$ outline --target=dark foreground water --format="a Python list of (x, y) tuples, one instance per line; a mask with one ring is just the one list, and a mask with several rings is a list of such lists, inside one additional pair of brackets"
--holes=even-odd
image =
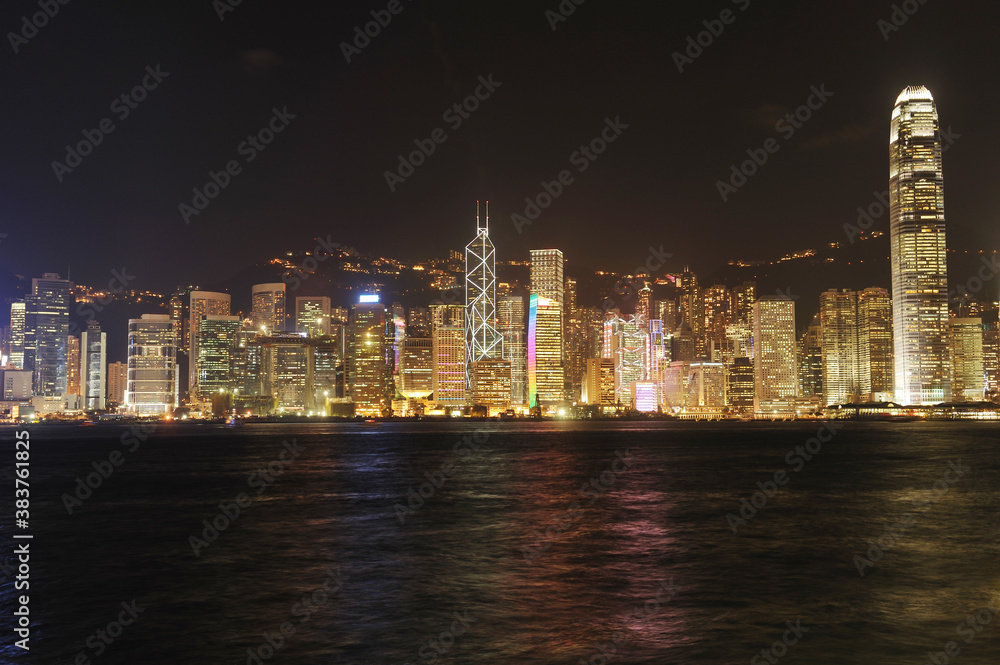
[[(161, 426), (144, 442), (121, 427), (31, 429), (31, 603), (33, 627), (30, 656), (11, 646), (12, 576), (4, 574), (2, 604), (4, 634), (0, 662), (159, 664), (400, 664), (428, 662), (466, 664), (565, 663), (738, 663), (879, 664), (948, 662), (971, 665), (1000, 663), (1000, 610), (1000, 427), (973, 423), (848, 424), (832, 435), (812, 424), (490, 423), (211, 427)], [(2, 558), (11, 564), (13, 429), (4, 429)], [(63, 496), (115, 450), (122, 464), (69, 515)], [(220, 517), (220, 502), (231, 513), (239, 494), (247, 493), (238, 518)], [(253, 475), (270, 464), (276, 476)]]

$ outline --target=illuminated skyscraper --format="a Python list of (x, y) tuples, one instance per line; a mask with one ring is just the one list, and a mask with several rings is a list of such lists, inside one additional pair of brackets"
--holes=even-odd
[(858, 347), (857, 296), (856, 292), (847, 290), (829, 290), (820, 294), (821, 341), (823, 364), (824, 405), (844, 404), (852, 402), (860, 395), (860, 371), (858, 359)]
[(894, 386), (893, 366), (892, 301), (889, 292), (883, 288), (869, 287), (858, 293), (858, 346), (861, 389), (862, 395), (873, 401), (892, 401)]
[(518, 295), (505, 295), (498, 300), (498, 329), (503, 337), (503, 358), (510, 361), (512, 377), (511, 386), (511, 403), (517, 405), (526, 404), (527, 373), (527, 349), (524, 298)]
[(191, 361), (195, 364), (198, 377), (197, 385), (200, 399), (210, 399), (213, 393), (228, 392), (236, 387), (233, 374), (234, 364), (234, 356), (237, 346), (237, 335), (242, 326), (241, 318), (234, 316), (206, 315), (200, 322), (198, 333), (198, 355)]
[(985, 375), (983, 359), (983, 335), (982, 320), (978, 318), (953, 318), (949, 324), (949, 334), (952, 365), (951, 390), (951, 400), (957, 402), (974, 402), (983, 400), (985, 392)]
[(127, 363), (117, 362), (107, 364), (106, 377), (107, 377), (106, 404), (110, 409), (110, 403), (120, 406), (124, 404), (127, 381)]
[(531, 408), (542, 406), (551, 406), (563, 400), (564, 380), (564, 370), (562, 362), (562, 306), (560, 302), (546, 297), (541, 297), (533, 292), (530, 297), (528, 327), (528, 403)]
[(754, 370), (753, 361), (746, 357), (736, 357), (727, 369), (728, 375), (727, 404), (732, 412), (739, 414), (753, 413), (754, 407)]
[(188, 334), (189, 348), (189, 359), (188, 370), (189, 374), (188, 387), (191, 392), (195, 391), (197, 383), (197, 369), (195, 360), (198, 356), (198, 331), (202, 317), (208, 315), (217, 315), (226, 316), (230, 315), (231, 294), (214, 292), (191, 290), (190, 297)]
[(494, 416), (507, 410), (511, 405), (511, 361), (500, 359), (488, 359), (474, 362), (472, 366), (473, 373), (472, 400), (475, 405), (488, 407), (487, 415)]
[(33, 370), (33, 388), (35, 396), (61, 396), (67, 392), (67, 341), (69, 325), (69, 309), (72, 299), (70, 293), (70, 282), (59, 278), (58, 274), (46, 274), (41, 278), (32, 279), (32, 292), (25, 299), (24, 354), (24, 369)]
[(305, 333), (309, 338), (330, 335), (330, 297), (296, 297), (296, 332)]
[(434, 372), (433, 339), (429, 337), (409, 337), (404, 340), (400, 368), (401, 381), (400, 392), (409, 399), (421, 399), (429, 397), (434, 391)]
[(25, 301), (15, 301), (11, 303), (10, 321), (11, 325), (10, 342), (10, 364), (19, 369), (24, 369), (25, 314)]
[(176, 323), (167, 315), (146, 314), (139, 319), (130, 319), (128, 323), (128, 372), (125, 396), (125, 405), (128, 412), (134, 415), (169, 415), (177, 405), (177, 378), (176, 356), (178, 336)]
[(468, 401), (469, 391), (466, 382), (465, 374), (466, 370), (464, 308), (460, 306), (444, 305), (432, 305), (433, 400), (444, 405), (465, 405)]
[(389, 382), (386, 345), (386, 316), (385, 307), (378, 300), (377, 296), (362, 295), (360, 302), (354, 306), (353, 335), (353, 368), (351, 380), (351, 388), (356, 414), (366, 416), (383, 416), (389, 408), (389, 396), (387, 392)]
[(254, 330), (267, 334), (285, 331), (286, 315), (285, 299), (286, 285), (282, 283), (255, 284), (252, 288), (252, 326)]
[(796, 347), (794, 301), (778, 296), (764, 296), (753, 305), (753, 327), (755, 382), (755, 410), (782, 411), (792, 410), (792, 402), (798, 393), (798, 374), (796, 364)]
[(617, 400), (615, 389), (615, 368), (613, 360), (602, 358), (587, 358), (586, 363), (585, 379), (583, 384), (582, 397), (583, 402), (590, 405), (600, 405), (607, 408), (615, 407)]
[(71, 395), (83, 395), (81, 387), (80, 361), (81, 355), (80, 350), (81, 346), (80, 342), (80, 338), (74, 335), (67, 336), (67, 387), (66, 392)]
[(924, 86), (910, 86), (899, 95), (892, 113), (890, 136), (890, 226), (895, 385), (895, 401), (905, 404), (932, 404), (944, 401), (951, 396), (947, 325), (948, 310), (945, 221), (942, 167), (942, 149), (937, 110), (931, 93)]
[(80, 343), (80, 361), (79, 366), (81, 393), (84, 410), (101, 410), (105, 408), (106, 380), (107, 333), (102, 331), (99, 323), (95, 321), (90, 321), (86, 330), (82, 332)]
[(536, 294), (541, 298), (545, 298), (558, 302), (561, 306), (564, 302), (564, 259), (562, 251), (557, 249), (546, 249), (544, 250), (530, 250), (531, 263), (530, 268), (530, 287), (531, 293)]
[(481, 226), (477, 201), (477, 237), (465, 247), (465, 355), (466, 363), (465, 372), (467, 389), (472, 390), (472, 363), (482, 360), (502, 358), (503, 342), (502, 337), (495, 327), (496, 321), (496, 307), (495, 249), (489, 237), (489, 214), (487, 201), (486, 220), (485, 224)]
[(797, 357), (799, 376), (799, 396), (809, 398), (819, 403), (824, 399), (822, 330), (820, 315), (816, 314), (800, 338), (798, 344), (798, 353)]

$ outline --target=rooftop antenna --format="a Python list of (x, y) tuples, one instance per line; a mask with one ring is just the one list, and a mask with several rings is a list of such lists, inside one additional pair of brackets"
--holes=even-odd
[(487, 199), (486, 204), (486, 229), (488, 233), (489, 223), (489, 202)]
[(480, 227), (480, 202), (481, 201), (477, 200), (477, 231)]

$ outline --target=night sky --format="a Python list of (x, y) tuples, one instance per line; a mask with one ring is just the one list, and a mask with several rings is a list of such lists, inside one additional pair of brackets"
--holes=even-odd
[[(935, 96), (943, 126), (959, 136), (944, 159), (948, 234), (975, 249), (996, 249), (1000, 44), (996, 3), (928, 1), (885, 39), (877, 21), (891, 19), (892, 2), (765, 2), (755, 0), (672, 3), (587, 1), (551, 28), (560, 3), (400, 1), (401, 10), (348, 64), (341, 46), (389, 2), (273, 2), (246, 0), (219, 18), (221, 1), (69, 2), (14, 53), (9, 33), (22, 31), (22, 17), (41, 11), (33, 0), (9, 0), (0, 12), (3, 95), (0, 269), (28, 276), (71, 268), (73, 281), (106, 286), (112, 270), (128, 266), (137, 287), (166, 291), (181, 283), (211, 283), (284, 251), (310, 251), (319, 235), (373, 253), (414, 261), (443, 256), (473, 238), (476, 199), (491, 199), (491, 231), (500, 259), (527, 259), (529, 248), (563, 248), (571, 275), (575, 265), (627, 271), (644, 261), (652, 244), (699, 270), (710, 270), (732, 258), (767, 258), (845, 238), (842, 226), (888, 185), (888, 120), (897, 95), (907, 85), (925, 84)], [(715, 184), (772, 137), (781, 148), (725, 203)], [(516, 233), (511, 218), (565, 169), (575, 178), (533, 224)], [(392, 193), (384, 175), (439, 127), (448, 139)], [(242, 171), (187, 225), (178, 209), (233, 159)], [(71, 173), (54, 174), (53, 164), (107, 117), (115, 128)], [(583, 173), (570, 154), (600, 135), (609, 117), (629, 126)], [(673, 57), (726, 9), (732, 22), (680, 73)], [(806, 103), (814, 85), (834, 94), (790, 137), (774, 126), (782, 115)], [(240, 144), (269, 124), (275, 107), (296, 116), (250, 163)], [(442, 114), (477, 89), (481, 75), (501, 84), (456, 129)], [(168, 74), (133, 109), (111, 104), (157, 69)]]

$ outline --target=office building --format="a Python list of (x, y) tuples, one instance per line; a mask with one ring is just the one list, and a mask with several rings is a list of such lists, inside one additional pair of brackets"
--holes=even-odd
[(860, 389), (863, 396), (870, 401), (883, 402), (892, 401), (894, 390), (892, 297), (886, 289), (871, 286), (858, 293), (858, 345), (860, 376)]
[(408, 337), (403, 344), (400, 372), (401, 378), (400, 392), (408, 399), (425, 399), (431, 396), (434, 390), (434, 356), (433, 339), (429, 337)]
[(499, 298), (497, 306), (498, 324), (498, 330), (503, 337), (503, 359), (511, 361), (511, 403), (515, 405), (526, 405), (527, 375), (527, 337), (524, 300), (522, 296), (509, 294)]
[(506, 411), (511, 407), (511, 361), (500, 359), (487, 359), (477, 361), (472, 364), (472, 400), (474, 405), (487, 407), (487, 416), (493, 416)]
[(614, 407), (617, 403), (617, 397), (615, 389), (615, 365), (613, 359), (603, 358), (587, 358), (586, 363), (586, 369), (582, 392), (582, 402), (591, 405), (599, 405), (603, 407)]
[(471, 391), (472, 385), (472, 364), (481, 360), (499, 359), (503, 356), (502, 337), (495, 327), (496, 319), (496, 303), (495, 250), (489, 236), (489, 214), (487, 201), (486, 220), (485, 224), (480, 224), (479, 212), (477, 208), (477, 236), (465, 247), (465, 333), (466, 385)]
[(302, 333), (310, 337), (319, 337), (329, 335), (331, 322), (330, 315), (331, 306), (329, 297), (301, 297), (296, 297), (296, 312), (295, 316), (296, 324), (295, 328), (297, 332)]
[(945, 221), (942, 166), (942, 147), (937, 110), (931, 93), (924, 86), (910, 86), (901, 92), (892, 111), (890, 134), (890, 261), (892, 277), (892, 308), (893, 316), (895, 401), (904, 404), (934, 405), (951, 397), (948, 333), (948, 300)]
[(860, 370), (858, 360), (857, 292), (845, 290), (828, 290), (820, 294), (821, 341), (823, 364), (824, 404), (828, 406), (856, 402), (860, 395)]
[(106, 378), (107, 333), (102, 331), (99, 323), (95, 321), (90, 321), (86, 330), (82, 332), (80, 340), (80, 358), (79, 371), (82, 390), (83, 408), (87, 410), (101, 410), (105, 409)]
[(67, 392), (69, 308), (72, 299), (70, 295), (70, 281), (61, 279), (57, 274), (48, 273), (32, 280), (32, 292), (25, 297), (24, 368), (33, 371), (33, 391), (36, 396), (61, 396)]
[(387, 324), (385, 306), (379, 302), (378, 296), (370, 295), (362, 295), (359, 302), (353, 306), (352, 339), (353, 352), (351, 378), (351, 390), (356, 414), (369, 417), (386, 415), (389, 411), (391, 395), (387, 394), (390, 381), (386, 342), (386, 332)]
[(127, 412), (134, 415), (145, 416), (170, 415), (177, 406), (177, 325), (168, 315), (145, 314), (139, 319), (130, 319), (128, 323), (128, 349), (127, 382), (124, 400)]
[(562, 362), (562, 303), (546, 297), (542, 297), (533, 292), (530, 297), (529, 306), (527, 367), (528, 365), (528, 404), (532, 409), (542, 406), (553, 406), (563, 400), (564, 382), (564, 368)]
[(15, 301), (11, 303), (10, 318), (10, 352), (9, 363), (15, 368), (24, 369), (25, 312), (25, 301)]
[(67, 338), (67, 386), (66, 393), (72, 395), (82, 395), (83, 393), (81, 386), (81, 369), (80, 365), (81, 355), (81, 341), (79, 337), (70, 334)]
[(950, 400), (956, 402), (976, 402), (985, 400), (985, 374), (983, 356), (983, 333), (982, 320), (978, 318), (955, 318), (950, 320), (949, 329), (951, 364), (951, 393)]
[(107, 387), (106, 394), (106, 407), (110, 409), (112, 404), (116, 407), (124, 404), (127, 384), (127, 364), (122, 362), (116, 362), (107, 364), (106, 376), (107, 378), (106, 383)]
[(727, 397), (726, 401), (730, 411), (736, 414), (751, 414), (754, 410), (754, 365), (752, 359), (745, 357), (738, 357), (727, 367), (728, 377)]
[(252, 289), (252, 328), (266, 335), (285, 331), (286, 319), (285, 297), (286, 287), (285, 283), (266, 283), (254, 285)]
[(230, 316), (231, 298), (230, 294), (195, 290), (190, 290), (188, 336), (189, 360), (188, 367), (189, 376), (188, 387), (192, 394), (196, 393), (197, 379), (197, 369), (195, 360), (198, 356), (198, 330), (203, 317), (209, 315)]
[(764, 296), (755, 302), (753, 308), (753, 333), (755, 348), (754, 362), (755, 374), (755, 411), (765, 410), (773, 412), (794, 410), (793, 403), (798, 393), (798, 373), (796, 363), (796, 341), (794, 301), (778, 296)]
[(214, 393), (230, 393), (235, 387), (234, 364), (238, 333), (242, 327), (242, 320), (237, 316), (207, 315), (201, 319), (198, 331), (198, 355), (193, 359), (197, 374), (198, 399), (209, 401)]

